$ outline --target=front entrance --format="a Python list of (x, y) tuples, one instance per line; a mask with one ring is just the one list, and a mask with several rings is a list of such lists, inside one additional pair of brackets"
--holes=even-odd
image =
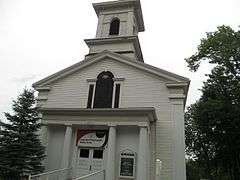
[(105, 149), (95, 148), (78, 148), (77, 163), (77, 175), (78, 177), (92, 173), (103, 169), (104, 150)]

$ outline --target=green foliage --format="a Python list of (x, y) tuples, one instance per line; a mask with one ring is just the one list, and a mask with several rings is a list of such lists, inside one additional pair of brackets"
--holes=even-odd
[(23, 93), (18, 96), (17, 100), (13, 102), (12, 108), (14, 113), (13, 114), (5, 113), (5, 115), (9, 123), (0, 122), (0, 176), (5, 177), (17, 177), (29, 174), (33, 174), (43, 172), (44, 168), (41, 163), (44, 157), (45, 149), (41, 144), (37, 133), (41, 126), (39, 122), (40, 120), (35, 104), (34, 92), (31, 90), (24, 89)]
[(195, 71), (199, 68), (201, 61), (208, 60), (209, 60), (209, 63), (216, 64), (220, 66), (225, 69), (225, 72), (234, 75), (239, 75), (240, 65), (239, 58), (240, 60), (240, 51), (239, 47), (240, 43), (240, 31), (235, 31), (228, 26), (220, 26), (217, 31), (207, 33), (207, 38), (202, 39), (200, 44), (198, 47), (198, 52), (190, 57), (186, 59), (188, 66), (191, 70)]
[(186, 60), (190, 69), (196, 71), (202, 61), (208, 60), (209, 63), (216, 64), (201, 90), (203, 94), (199, 101), (189, 107), (185, 115), (186, 133), (186, 150), (188, 154), (195, 157), (197, 161), (203, 163), (205, 171), (208, 175), (208, 178), (237, 180), (240, 176), (240, 94), (240, 31), (235, 31), (229, 27), (225, 26), (220, 26), (216, 32), (207, 33), (207, 38), (201, 40), (197, 53)]
[(202, 169), (201, 165), (198, 161), (194, 161), (194, 160), (189, 159), (187, 160), (186, 161), (186, 174), (187, 180), (198, 180), (202, 178), (203, 177), (205, 177), (204, 169)]

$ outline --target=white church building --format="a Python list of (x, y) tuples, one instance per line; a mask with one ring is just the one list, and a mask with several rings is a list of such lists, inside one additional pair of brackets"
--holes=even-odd
[(91, 180), (186, 180), (185, 159), (184, 118), (184, 111), (189, 85), (189, 79), (145, 63), (137, 33), (145, 31), (140, 0), (121, 0), (92, 4), (98, 17), (96, 37), (92, 39), (84, 39), (90, 51), (83, 60), (33, 84), (34, 88), (38, 91), (38, 107), (42, 117), (42, 128), (41, 135), (43, 143), (46, 147), (46, 158), (44, 162), (46, 171), (50, 171), (58, 169), (71, 168), (70, 178), (79, 177), (92, 174)]

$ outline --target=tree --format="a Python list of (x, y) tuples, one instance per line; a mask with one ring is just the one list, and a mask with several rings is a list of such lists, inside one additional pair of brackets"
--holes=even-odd
[(229, 179), (236, 180), (240, 178), (240, 94), (240, 31), (235, 31), (231, 28), (227, 26), (219, 26), (216, 32), (207, 33), (207, 37), (201, 40), (197, 53), (186, 59), (189, 68), (193, 71), (197, 71), (202, 61), (207, 61), (215, 66), (209, 75), (209, 79), (205, 82), (202, 91), (202, 96), (198, 102), (190, 106), (186, 114), (186, 131), (187, 139), (186, 143), (188, 152), (194, 154), (198, 160), (203, 161), (209, 166), (209, 177), (213, 176), (222, 176), (227, 173)]
[(195, 161), (191, 159), (187, 159), (186, 162), (186, 179), (189, 180), (198, 180), (202, 178), (205, 173), (202, 172), (204, 172), (201, 166), (198, 161)]
[(219, 180), (223, 180), (226, 173), (222, 168), (224, 162), (221, 155), (220, 157), (218, 146), (218, 137), (216, 133), (216, 125), (214, 117), (210, 118), (214, 113), (219, 111), (219, 106), (215, 103), (209, 102), (205, 102), (200, 99), (199, 101), (189, 107), (188, 108), (185, 114), (186, 147), (186, 151), (188, 155), (195, 163), (190, 165), (198, 165), (199, 170), (199, 174), (201, 178), (205, 178)]
[(211, 136), (209, 136), (209, 132), (208, 124), (207, 120), (204, 115), (206, 113), (204, 112), (205, 106), (199, 101), (189, 107), (188, 107), (187, 111), (185, 114), (185, 123), (186, 145), (186, 154), (193, 158), (191, 159), (197, 160), (195, 164), (197, 164), (204, 169), (205, 174), (202, 174), (206, 176), (201, 176), (201, 178), (207, 178), (212, 179), (211, 171), (212, 167), (212, 162), (214, 158), (214, 145), (212, 141), (211, 140)]
[(14, 112), (12, 116), (10, 113), (4, 113), (9, 123), (5, 123), (0, 120), (0, 128), (1, 126), (0, 135), (0, 177), (12, 177), (13, 179), (17, 179), (21, 176), (43, 172), (44, 168), (41, 162), (44, 158), (45, 148), (42, 146), (37, 133), (41, 126), (39, 122), (40, 120), (38, 113), (36, 109), (35, 102), (34, 91), (30, 90), (24, 89), (23, 93), (18, 96), (17, 100), (13, 102), (12, 108)]

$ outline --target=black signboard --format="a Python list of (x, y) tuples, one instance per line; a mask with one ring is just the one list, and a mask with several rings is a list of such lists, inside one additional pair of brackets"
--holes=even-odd
[(120, 176), (129, 177), (133, 177), (134, 175), (134, 158), (122, 157), (121, 156), (120, 171)]

